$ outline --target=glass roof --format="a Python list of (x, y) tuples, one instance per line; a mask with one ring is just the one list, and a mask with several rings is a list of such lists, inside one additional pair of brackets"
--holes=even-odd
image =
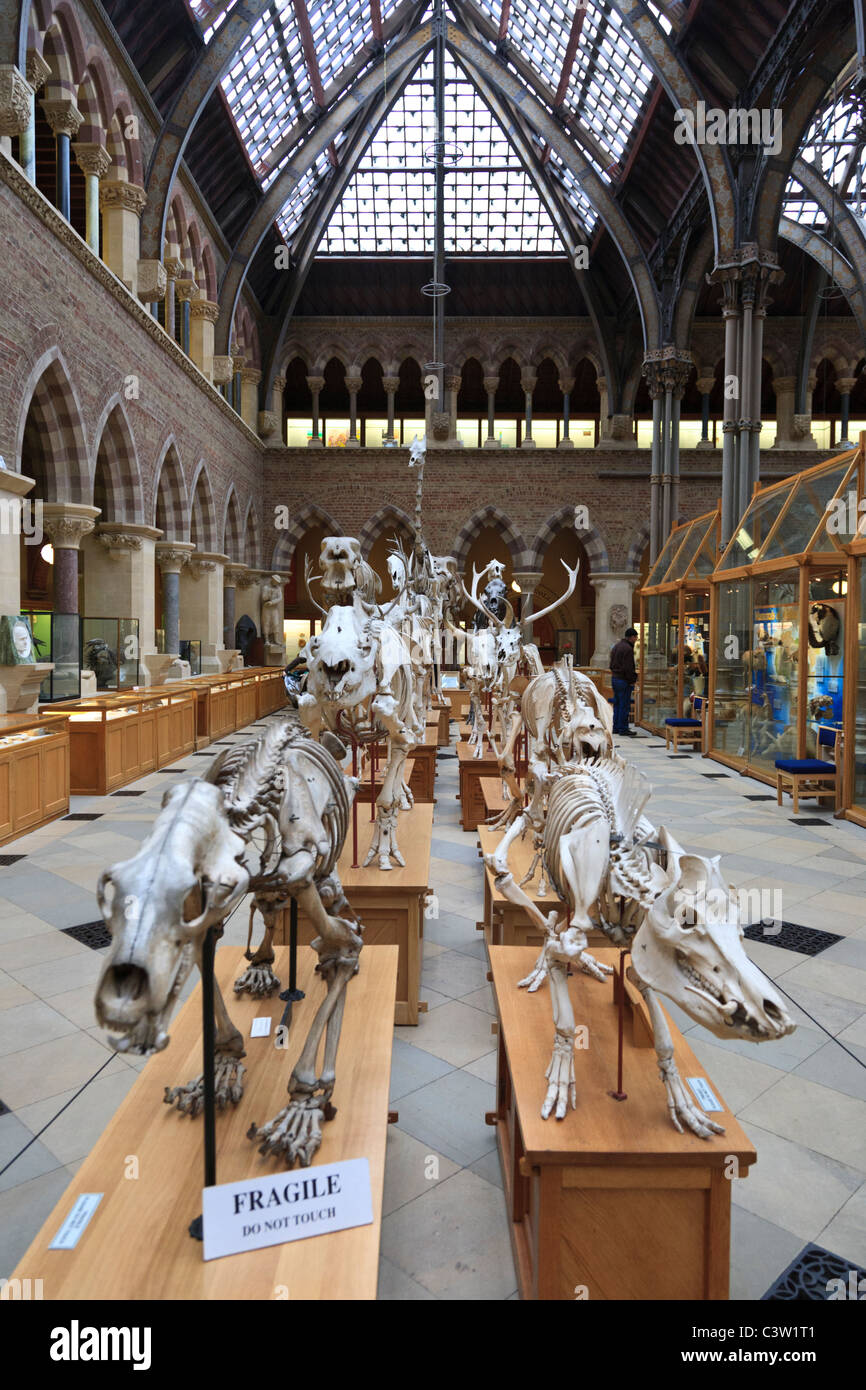
[[(507, 136), (461, 68), (446, 54), (445, 142), (450, 152), (457, 146), (463, 155), (445, 174), (446, 252), (450, 254), (563, 254), (563, 248), (552, 221)], [(329, 223), (318, 252), (322, 255), (433, 254), (435, 181), (433, 167), (424, 157), (436, 138), (432, 54), (421, 63), (369, 145)], [(285, 237), (291, 236), (284, 214), (278, 221)]]
[[(834, 99), (830, 99), (812, 122), (799, 151), (799, 157), (816, 169), (859, 218), (866, 214), (866, 128), (862, 103), (850, 88)], [(795, 179), (791, 177), (786, 188), (784, 210), (787, 216), (805, 225), (821, 229), (827, 225), (827, 216)]]
[[(719, 571), (728, 571), (759, 561), (777, 559), (781, 562), (806, 553), (839, 551), (852, 537), (848, 522), (849, 513), (846, 488), (850, 488), (855, 496), (854, 514), (856, 515), (856, 454), (849, 453), (836, 460), (808, 469), (779, 485), (763, 490), (755, 496), (719, 564)], [(836, 497), (841, 498), (841, 505), (833, 506)]]

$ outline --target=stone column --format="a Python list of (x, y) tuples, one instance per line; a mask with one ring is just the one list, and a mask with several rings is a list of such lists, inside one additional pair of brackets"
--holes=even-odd
[(306, 380), (312, 396), (312, 432), (311, 437), (308, 441), (308, 447), (323, 447), (323, 441), (320, 435), (319, 402), (320, 393), (324, 386), (324, 378), (320, 376), (307, 376)]
[[(0, 67), (0, 146), (11, 158), (11, 141), (13, 136), (18, 136), (23, 141), (32, 119), (34, 92), (32, 87), (15, 65), (3, 63)], [(25, 156), (21, 150), (21, 166), (25, 166)]]
[[(162, 595), (163, 603), (162, 626), (165, 632), (166, 655), (175, 659), (179, 656), (180, 626), (180, 573), (195, 548), (190, 542), (164, 541), (156, 544), (156, 561), (162, 573)], [(155, 625), (160, 626), (159, 614)]]
[[(270, 410), (259, 414), (259, 433), (261, 437), (273, 440), (275, 434), (281, 447), (286, 445), (284, 394), (287, 379), (282, 376), (278, 375), (273, 378)], [(265, 416), (271, 418), (266, 421)]]
[(97, 525), (93, 534), (85, 538), (82, 548), (85, 553), (85, 612), (90, 617), (106, 616), (138, 619), (139, 684), (155, 683), (154, 667), (167, 666), (169, 660), (156, 653), (155, 632), (155, 544), (163, 534), (159, 529), (132, 523), (105, 523)]
[(533, 642), (532, 627), (526, 623), (533, 611), (535, 591), (542, 578), (542, 571), (514, 571), (514, 578), (520, 587), (523, 601), (521, 607), (521, 627), (524, 641)]
[(521, 445), (522, 449), (532, 449), (536, 447), (532, 434), (532, 398), (537, 379), (534, 373), (522, 373), (521, 378), (521, 384), (525, 397), (525, 432)]
[(246, 367), (241, 372), (241, 415), (246, 424), (255, 432), (257, 426), (259, 409), (259, 384), (263, 375), (258, 368)]
[(646, 359), (643, 366), (643, 374), (646, 378), (653, 409), (651, 447), (650, 506), (650, 559), (653, 563), (660, 553), (661, 545), (662, 431), (662, 401), (664, 390), (660, 371), (656, 363)]
[(214, 327), (220, 313), (218, 303), (202, 299), (194, 299), (189, 303), (190, 321), (190, 355), (205, 377), (211, 382), (213, 381), (214, 355)]
[(498, 374), (483, 377), (483, 383), (487, 396), (487, 437), (483, 443), (483, 448), (499, 448), (499, 443), (495, 435), (495, 395), (498, 388), (499, 380)]
[(19, 149), (21, 166), (28, 180), (35, 185), (36, 175), (35, 134), (35, 96), (44, 85), (50, 74), (50, 67), (42, 55), (31, 49), (27, 54), (26, 69), (27, 82), (30, 88), (28, 123), (25, 129), (21, 131), (19, 139)]
[(108, 152), (101, 144), (92, 142), (76, 142), (73, 147), (77, 163), (85, 174), (86, 196), (86, 241), (97, 257), (100, 253), (100, 207), (99, 198), (100, 182), (105, 176), (111, 166), (111, 157)]
[(458, 396), (462, 382), (462, 375), (454, 373), (445, 376), (444, 383), (447, 394), (447, 407), (449, 419), (449, 445), (456, 448), (463, 448), (463, 441), (457, 436), (457, 406)]
[(43, 97), (41, 104), (47, 120), (56, 138), (56, 207), (68, 221), (70, 217), (70, 152), (72, 139), (76, 136), (84, 118), (73, 99), (66, 96)]
[(346, 376), (345, 381), (346, 387), (349, 393), (349, 409), (350, 413), (349, 434), (345, 444), (347, 448), (360, 448), (360, 442), (357, 436), (357, 395), (362, 386), (362, 378), (353, 376)]
[(599, 392), (599, 447), (606, 447), (610, 435), (609, 414), (609, 402), (608, 383), (606, 377), (597, 377), (596, 385)]
[(223, 634), (224, 620), (224, 566), (230, 563), (228, 555), (193, 550), (180, 580), (180, 594), (183, 611), (183, 637), (201, 640), (201, 674), (220, 674), (225, 667)]
[(192, 301), (198, 299), (200, 292), (196, 282), (192, 279), (186, 278), (175, 281), (175, 290), (176, 302), (180, 302), (181, 324), (181, 330), (180, 345), (186, 356), (191, 357), (191, 328), (192, 316), (191, 307)]
[(772, 385), (776, 400), (776, 436), (772, 448), (785, 450), (802, 447), (794, 438), (794, 420), (796, 397), (796, 376), (774, 377)]
[[(12, 615), (20, 612), (22, 599), (21, 582), (22, 535), (26, 546), (41, 546), (45, 539), (41, 513), (42, 502), (29, 500), (26, 495), (34, 486), (34, 478), (0, 468), (0, 506), (8, 522), (0, 530), (0, 613)], [(53, 668), (53, 663), (38, 661), (33, 665), (0, 668), (0, 715), (10, 712), (35, 712), (41, 683)]]
[(51, 542), (54, 550), (54, 613), (79, 614), (78, 582), (79, 572), (79, 547), (84, 536), (93, 531), (96, 519), (100, 514), (99, 508), (65, 502), (42, 504), (43, 527)]
[(850, 418), (850, 395), (856, 384), (856, 377), (837, 378), (835, 384), (841, 400), (840, 427), (840, 439), (837, 448), (855, 447), (848, 437)]
[(399, 376), (383, 376), (383, 385), (387, 398), (387, 430), (384, 443), (386, 447), (394, 447), (396, 443), (394, 428), (395, 418), (395, 396), (400, 384)]
[(610, 417), (609, 426), (609, 434), (605, 441), (605, 449), (614, 450), (624, 449), (633, 450), (636, 446), (633, 417), (629, 414), (614, 414)]
[(285, 445), (285, 439), (280, 437), (280, 417), (274, 411), (259, 411), (257, 417), (257, 431), (260, 438), (269, 442), (274, 448), (278, 445)]
[(103, 219), (102, 223), (103, 259), (116, 276), (136, 295), (137, 289), (141, 215), (148, 198), (143, 188), (123, 180), (104, 180), (100, 182), (99, 198)]
[(236, 589), (240, 580), (249, 573), (246, 565), (226, 564), (223, 570), (223, 644), (226, 649), (236, 650), (234, 646), (236, 619)]
[(236, 412), (240, 415), (242, 414), (242, 373), (246, 365), (246, 357), (233, 351), (232, 356), (234, 371), (231, 388), (231, 403)]
[(225, 399), (229, 399), (230, 389), (233, 377), (233, 359), (229, 356), (214, 356), (213, 361), (213, 383), (221, 392)]
[(164, 262), (168, 278), (165, 315), (165, 328), (170, 337), (176, 338), (176, 282), (184, 276), (184, 264), (178, 257), (167, 257)]
[(574, 449), (574, 443), (570, 436), (570, 397), (574, 387), (574, 377), (559, 376), (558, 384), (563, 396), (562, 414), (563, 418), (563, 431), (557, 447), (564, 450)]
[(696, 384), (698, 390), (701, 395), (702, 405), (702, 424), (701, 437), (695, 448), (702, 450), (712, 450), (714, 446), (709, 434), (710, 416), (710, 396), (715, 384), (715, 377), (705, 377), (698, 380)]
[(590, 582), (596, 592), (595, 627), (595, 646), (590, 665), (608, 670), (610, 650), (626, 628), (632, 625), (632, 598), (634, 590), (640, 582), (640, 574), (630, 571), (626, 572), (612, 572), (590, 577)]

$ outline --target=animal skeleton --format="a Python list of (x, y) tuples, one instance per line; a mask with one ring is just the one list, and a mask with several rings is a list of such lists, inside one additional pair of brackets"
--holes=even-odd
[(785, 1036), (794, 1026), (777, 991), (746, 956), (740, 943), (742, 929), (726, 895), (718, 860), (688, 855), (664, 828), (657, 832), (641, 814), (651, 791), (643, 775), (614, 754), (562, 774), (550, 792), (542, 845), (549, 874), (568, 908), (563, 921), (553, 912), (546, 919), (512, 879), (507, 860), (508, 845), (522, 829), (522, 815), (486, 862), (496, 873), (496, 885), (509, 900), (522, 906), (545, 932), (545, 944), (532, 973), (519, 983), (534, 992), (546, 977), (550, 981), (555, 1037), (541, 1117), (562, 1119), (576, 1100), (573, 1060), (575, 1021), (566, 978), (570, 964), (602, 981), (611, 971), (587, 953), (587, 930), (597, 925), (614, 944), (631, 948), (631, 976), (647, 1003), (671, 1121), (680, 1132), (684, 1126), (703, 1139), (725, 1131), (691, 1100), (675, 1065), (670, 1031), (654, 992), (665, 994), (718, 1036), (767, 1040)]
[[(95, 1005), (99, 1024), (119, 1034), (114, 1047), (146, 1056), (167, 1046), (170, 1016), (193, 963), (201, 966), (201, 945), (210, 926), (221, 932), (226, 917), (247, 891), (254, 893), (250, 919), (258, 908), (265, 921), (265, 937), (234, 989), (257, 997), (271, 995), (281, 984), (273, 972), (273, 935), (277, 914), (294, 898), (316, 928), (317, 971), (328, 986), (288, 1083), (289, 1102), (269, 1123), (249, 1134), (261, 1142), (259, 1151), (308, 1165), (321, 1144), (321, 1124), (336, 1113), (331, 1105), (346, 983), (357, 972), (363, 929), (344, 896), (336, 868), (357, 783), (344, 777), (336, 759), (346, 753), (336, 738), (328, 748), (312, 740), (291, 710), (247, 746), (225, 750), (205, 776), (168, 789), (151, 833), (135, 857), (112, 866), (99, 880), (96, 897), (113, 938), (97, 987)], [(243, 1089), (243, 1036), (232, 1023), (215, 982), (216, 1101), (219, 1108), (240, 1100)], [(166, 1091), (165, 1100), (183, 1113), (198, 1114), (203, 1106), (203, 1077)], [(264, 845), (255, 864), (254, 834), (264, 832)], [(323, 1070), (316, 1072), (317, 1052), (324, 1033)]]

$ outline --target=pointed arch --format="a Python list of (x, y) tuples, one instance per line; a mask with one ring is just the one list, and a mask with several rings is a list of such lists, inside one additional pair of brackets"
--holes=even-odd
[(229, 488), (223, 513), (221, 532), (222, 539), (221, 546), (222, 553), (228, 555), (230, 559), (236, 563), (241, 563), (243, 551), (243, 535), (241, 527), (241, 516), (236, 491), (232, 482)]
[(43, 354), (32, 368), (22, 395), (25, 405), (20, 418), (16, 447), (16, 468), (37, 478), (37, 494), (44, 500), (89, 503), (91, 489), (88, 462), (89, 456), (79, 399), (60, 350), (55, 347)]
[(132, 431), (120, 396), (114, 395), (105, 407), (96, 431), (97, 445), (93, 473), (93, 505), (101, 508), (101, 521), (120, 522), (138, 522), (143, 516), (141, 473)]
[(243, 538), (243, 563), (253, 569), (258, 567), (260, 560), (260, 529), (252, 498), (248, 504), (244, 525)]
[(571, 504), (565, 504), (549, 517), (539, 531), (533, 549), (533, 563), (526, 568), (542, 569), (545, 552), (553, 539), (563, 529), (573, 529), (584, 547), (593, 575), (610, 571), (608, 551), (601, 533), (594, 526), (582, 527), (575, 524), (575, 507)]
[(645, 521), (632, 538), (628, 553), (626, 569), (636, 572), (640, 571), (641, 563), (644, 552), (650, 540), (651, 533), (649, 523)]
[(298, 543), (308, 531), (318, 527), (324, 527), (330, 534), (339, 535), (343, 534), (342, 528), (332, 515), (316, 504), (307, 502), (296, 514), (287, 529), (280, 532), (273, 551), (272, 564), (274, 569), (288, 571)]
[(187, 540), (189, 510), (187, 493), (179, 457), (173, 435), (170, 435), (163, 446), (156, 472), (156, 484), (154, 492), (153, 525), (163, 531), (164, 540), (183, 541)]
[(393, 504), (386, 504), (369, 519), (362, 529), (358, 538), (360, 543), (362, 556), (368, 560), (371, 547), (381, 534), (391, 526), (414, 538), (415, 532), (414, 522), (405, 511)]
[(531, 554), (521, 533), (508, 516), (496, 506), (489, 504), (474, 513), (463, 526), (455, 539), (452, 553), (457, 561), (460, 573), (464, 570), (471, 545), (477, 536), (487, 527), (492, 527), (498, 530), (511, 555), (514, 571), (532, 569)]
[(216, 515), (211, 484), (207, 466), (203, 460), (197, 466), (191, 489), (190, 524), (189, 538), (199, 551), (212, 552), (216, 550), (217, 540)]

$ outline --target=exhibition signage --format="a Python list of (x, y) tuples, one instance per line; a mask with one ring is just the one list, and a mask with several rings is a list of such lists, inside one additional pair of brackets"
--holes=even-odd
[(80, 1195), (48, 1248), (53, 1250), (74, 1249), (81, 1235), (87, 1226), (102, 1198), (103, 1193), (84, 1193)]
[(369, 1164), (366, 1157), (332, 1164), (285, 1171), (270, 1177), (257, 1177), (203, 1188), (204, 1259), (207, 1260), (372, 1223), (373, 1217)]

